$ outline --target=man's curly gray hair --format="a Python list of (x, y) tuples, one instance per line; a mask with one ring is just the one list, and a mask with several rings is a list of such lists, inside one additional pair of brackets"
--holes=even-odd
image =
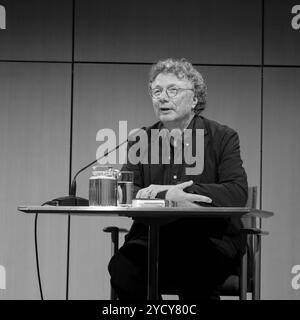
[(176, 75), (180, 79), (185, 78), (191, 81), (194, 91), (195, 95), (198, 100), (198, 102), (194, 109), (195, 114), (199, 114), (205, 109), (206, 105), (207, 88), (203, 78), (201, 74), (195, 69), (191, 63), (184, 58), (178, 59), (169, 58), (164, 60), (158, 61), (156, 64), (152, 65), (149, 76), (149, 87), (157, 76), (162, 73), (171, 73)]

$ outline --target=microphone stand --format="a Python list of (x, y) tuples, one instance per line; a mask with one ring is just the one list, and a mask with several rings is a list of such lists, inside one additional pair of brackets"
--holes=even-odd
[[(61, 206), (88, 206), (89, 204), (89, 200), (84, 198), (78, 197), (76, 195), (76, 179), (80, 173), (94, 164), (98, 161), (106, 157), (111, 153), (119, 149), (119, 147), (126, 143), (127, 143), (129, 138), (127, 138), (127, 139), (117, 146), (109, 151), (106, 151), (103, 156), (100, 157), (94, 160), (85, 166), (76, 173), (73, 179), (69, 189), (69, 195), (67, 196), (56, 198), (45, 203), (46, 205)], [(145, 129), (145, 127), (142, 127), (142, 128), (135, 132), (135, 134), (140, 131)]]

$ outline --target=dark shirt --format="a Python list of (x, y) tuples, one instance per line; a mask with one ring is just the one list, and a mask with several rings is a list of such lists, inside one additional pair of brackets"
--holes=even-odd
[[(170, 150), (170, 164), (165, 164), (161, 163), (162, 158), (160, 154), (158, 164), (151, 164), (151, 141), (150, 137), (151, 129), (163, 129), (162, 123), (158, 122), (147, 129), (148, 138), (148, 164), (139, 163), (134, 165), (129, 163), (123, 166), (122, 170), (134, 171), (135, 194), (139, 189), (144, 188), (152, 184), (157, 184), (161, 185), (170, 184), (176, 184), (186, 181), (193, 180), (194, 184), (183, 191), (202, 195), (212, 198), (212, 204), (202, 203), (198, 203), (203, 206), (219, 206), (226, 207), (245, 206), (248, 192), (247, 177), (241, 161), (238, 134), (232, 129), (226, 126), (205, 118), (201, 116), (195, 115), (187, 129), (192, 129), (193, 134), (198, 129), (204, 129), (204, 167), (202, 173), (197, 175), (186, 175), (186, 168), (194, 166), (184, 162), (181, 164), (174, 163), (174, 154), (175, 150), (171, 143)], [(233, 257), (244, 251), (244, 244), (241, 235), (239, 231), (242, 225), (239, 218), (216, 218), (210, 219), (184, 218), (163, 228), (163, 232), (168, 232), (168, 227), (180, 229), (180, 226), (185, 226), (185, 232), (194, 232), (196, 238), (198, 234), (207, 234), (220, 250), (228, 256)], [(145, 226), (135, 221), (125, 241), (147, 241), (147, 230)], [(197, 140), (192, 138), (193, 150), (195, 150)], [(161, 192), (158, 197), (163, 198), (166, 192)], [(131, 142), (128, 147), (131, 147), (135, 142)], [(181, 235), (184, 240), (184, 234)]]

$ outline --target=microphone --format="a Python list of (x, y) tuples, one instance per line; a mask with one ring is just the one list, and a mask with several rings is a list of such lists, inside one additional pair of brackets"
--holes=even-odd
[[(130, 137), (127, 138), (127, 139), (118, 145), (114, 148), (110, 150), (105, 152), (103, 155), (89, 163), (78, 171), (74, 176), (74, 177), (69, 188), (69, 195), (67, 196), (56, 198), (45, 203), (43, 204), (45, 205), (62, 206), (89, 206), (89, 200), (84, 198), (78, 197), (76, 195), (76, 179), (80, 173), (94, 164), (98, 161), (106, 157), (111, 153), (117, 150), (123, 145), (128, 142)], [(133, 132), (131, 136), (136, 134), (146, 129), (146, 127), (141, 127), (143, 128), (138, 129)]]

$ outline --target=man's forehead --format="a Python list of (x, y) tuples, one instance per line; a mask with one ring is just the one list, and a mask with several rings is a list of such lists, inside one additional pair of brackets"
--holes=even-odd
[(177, 85), (186, 84), (190, 84), (190, 81), (183, 75), (179, 77), (176, 74), (172, 73), (161, 73), (159, 74), (158, 74), (154, 81), (153, 80), (152, 86), (159, 86), (157, 85), (163, 86), (161, 85), (166, 86), (174, 84)]

